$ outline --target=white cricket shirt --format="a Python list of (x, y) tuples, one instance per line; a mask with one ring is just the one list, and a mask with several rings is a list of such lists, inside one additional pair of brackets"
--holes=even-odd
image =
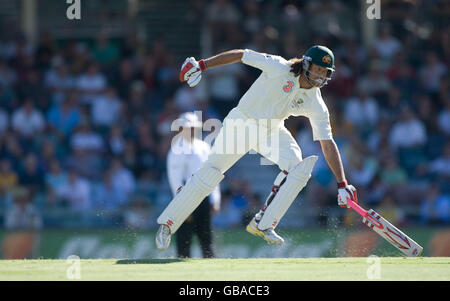
[(315, 141), (332, 139), (332, 135), (328, 109), (322, 98), (321, 93), (319, 88), (315, 87), (308, 89), (300, 88), (298, 78), (289, 70), (292, 63), (281, 57), (253, 51), (254, 50), (245, 49), (242, 59), (243, 63), (257, 68), (263, 71), (258, 78), (241, 98), (237, 107), (242, 112), (250, 118), (259, 119), (278, 119), (282, 122), (290, 116), (304, 116), (308, 118), (311, 124), (313, 133), (313, 138)]

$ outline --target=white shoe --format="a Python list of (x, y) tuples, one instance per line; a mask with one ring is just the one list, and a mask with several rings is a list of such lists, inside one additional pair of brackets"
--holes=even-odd
[(272, 227), (265, 230), (262, 230), (258, 229), (255, 219), (254, 217), (246, 227), (246, 231), (253, 235), (259, 236), (264, 238), (268, 243), (274, 244), (281, 245), (284, 243), (284, 239), (277, 234)]
[(156, 245), (159, 250), (166, 250), (170, 244), (171, 238), (170, 228), (166, 225), (164, 224), (162, 225), (161, 225), (157, 232), (156, 237)]

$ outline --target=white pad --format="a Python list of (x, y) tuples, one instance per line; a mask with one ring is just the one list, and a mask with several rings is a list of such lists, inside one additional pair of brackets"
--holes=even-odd
[(307, 182), (311, 176), (311, 173), (315, 163), (319, 157), (315, 156), (309, 156), (293, 168), (288, 174), (285, 182), (281, 187), (270, 204), (265, 211), (263, 216), (258, 224), (258, 228), (261, 230), (265, 230), (269, 228), (275, 228), (301, 190), (305, 187)]
[(202, 167), (197, 171), (188, 180), (181, 190), (174, 198), (158, 218), (157, 221), (158, 224), (164, 224), (168, 225), (171, 231), (171, 234), (175, 233), (177, 230), (186, 219), (199, 205), (216, 187), (225, 176), (217, 169), (208, 165)]

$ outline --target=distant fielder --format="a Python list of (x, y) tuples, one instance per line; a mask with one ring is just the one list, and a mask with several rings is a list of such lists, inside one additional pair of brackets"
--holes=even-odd
[[(271, 192), (262, 208), (251, 221), (246, 229), (250, 233), (264, 238), (268, 243), (283, 244), (284, 240), (274, 230), (298, 194), (306, 185), (318, 156), (311, 156), (303, 159), (301, 150), (296, 141), (284, 125), (284, 120), (291, 116), (306, 116), (311, 123), (314, 141), (320, 141), (322, 150), (328, 164), (336, 178), (338, 191), (338, 206), (349, 207), (347, 200), (357, 201), (355, 188), (347, 183), (338, 148), (333, 140), (327, 107), (322, 98), (320, 90), (331, 78), (334, 71), (334, 56), (331, 50), (326, 47), (317, 45), (310, 48), (301, 59), (295, 58), (288, 61), (282, 57), (253, 51), (248, 49), (230, 50), (204, 60), (197, 61), (192, 57), (186, 59), (181, 68), (180, 81), (186, 81), (191, 88), (198, 84), (204, 71), (217, 66), (240, 62), (262, 70), (262, 73), (240, 100), (237, 107), (233, 108), (226, 117), (208, 158), (186, 183), (156, 221), (161, 225), (157, 233), (156, 240), (157, 248), (163, 250), (169, 246), (172, 235), (205, 197), (211, 193), (224, 177), (224, 173), (247, 152), (253, 149), (278, 165), (281, 171), (276, 178)], [(229, 135), (236, 120), (247, 121), (257, 127), (258, 131), (266, 134), (253, 143), (246, 143), (242, 136)], [(235, 153), (223, 152), (223, 147), (237, 142), (245, 151)], [(277, 152), (268, 152), (264, 149), (268, 141), (277, 141), (272, 147)], [(261, 120), (276, 120), (265, 126), (260, 125)]]

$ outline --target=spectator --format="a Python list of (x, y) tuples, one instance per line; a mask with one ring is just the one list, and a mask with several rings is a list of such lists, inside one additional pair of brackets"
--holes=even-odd
[(39, 165), (38, 157), (34, 153), (29, 153), (25, 158), (20, 176), (20, 184), (24, 186), (33, 194), (34, 194), (40, 191), (44, 183), (42, 175), (43, 173)]
[(180, 111), (188, 111), (193, 112), (191, 111), (199, 110), (200, 106), (199, 102), (205, 101), (206, 95), (205, 86), (201, 85), (193, 89), (188, 86), (184, 85), (177, 90), (174, 96), (174, 100), (177, 107)]
[(245, 15), (243, 18), (243, 27), (245, 31), (251, 34), (257, 32), (262, 28), (263, 24), (261, 18), (261, 5), (259, 1), (255, 0), (247, 0), (243, 2), (243, 7), (242, 7)]
[(421, 207), (421, 218), (423, 222), (430, 223), (446, 223), (450, 222), (450, 196), (442, 193), (437, 185), (432, 185), (426, 195), (426, 199), (422, 202)]
[(141, 175), (137, 181), (137, 192), (144, 195), (152, 197), (154, 197), (157, 192), (159, 187), (158, 186), (159, 181), (158, 180), (158, 176), (155, 170), (153, 169), (148, 169), (144, 171), (143, 171)]
[(389, 220), (391, 223), (396, 225), (400, 227), (401, 226), (405, 223), (405, 220), (406, 216), (404, 211), (396, 203), (392, 192), (387, 192), (383, 198), (382, 199), (377, 209), (377, 212), (387, 220)]
[(385, 183), (390, 186), (395, 186), (399, 187), (403, 184), (405, 184), (408, 178), (408, 176), (406, 172), (403, 168), (398, 165), (398, 162), (396, 158), (392, 157), (386, 159), (386, 161), (381, 170), (380, 173), (381, 180)]
[(155, 92), (156, 89), (157, 91), (157, 83), (156, 74), (157, 66), (156, 61), (154, 57), (149, 55), (144, 58), (144, 62), (143, 67), (141, 71), (141, 79), (146, 88), (148, 92)]
[(370, 95), (381, 98), (387, 94), (392, 85), (388, 79), (384, 76), (383, 72), (382, 67), (379, 62), (372, 61), (370, 65), (369, 70), (367, 75), (363, 75), (358, 81), (357, 86), (358, 91), (365, 91)]
[(349, 175), (351, 181), (360, 187), (368, 186), (375, 176), (378, 169), (378, 163), (376, 159), (372, 157), (368, 157), (362, 158), (354, 156), (356, 157), (349, 157), (349, 163), (348, 167)]
[(138, 156), (137, 144), (134, 140), (130, 139), (127, 139), (125, 143), (123, 158), (124, 165), (129, 169), (135, 174), (139, 174), (140, 172), (143, 168), (140, 163), (140, 159)]
[(31, 198), (30, 193), (25, 187), (19, 187), (14, 190), (11, 193), (13, 200), (12, 206), (6, 210), (5, 215), (5, 228), (11, 230), (37, 230), (41, 228), (43, 223), (41, 214), (37, 209), (32, 202)]
[(369, 204), (378, 204), (380, 203), (382, 198), (388, 193), (389, 188), (387, 184), (380, 179), (379, 172), (371, 181), (366, 189), (366, 194), (365, 201)]
[(309, 25), (312, 29), (315, 34), (321, 36), (327, 35), (331, 32), (335, 34), (342, 30), (343, 22), (343, 19), (339, 17), (345, 12), (345, 7), (342, 2), (334, 0), (321, 0), (317, 1), (311, 1), (307, 2), (306, 9), (306, 13), (315, 17), (310, 19), (311, 24)]
[(52, 36), (48, 31), (40, 33), (39, 39), (39, 43), (36, 49), (35, 55), (37, 67), (42, 70), (45, 70), (49, 68), (51, 63), (52, 58), (55, 56), (58, 50), (55, 41)]
[(57, 56), (52, 59), (52, 68), (46, 73), (44, 82), (45, 86), (51, 94), (52, 102), (58, 104), (63, 100), (66, 93), (73, 89), (75, 84), (75, 80), (73, 76), (69, 72), (68, 66), (64, 62), (61, 56)]
[(123, 153), (125, 148), (125, 139), (123, 135), (121, 126), (117, 124), (111, 127), (109, 136), (108, 145), (109, 149), (113, 155), (119, 155)]
[(26, 99), (22, 107), (21, 107), (14, 112), (12, 116), (12, 128), (24, 137), (29, 138), (39, 133), (44, 129), (45, 125), (45, 121), (41, 112), (35, 109), (33, 99)]
[(88, 67), (85, 73), (79, 76), (76, 80), (76, 88), (80, 91), (81, 95), (81, 99), (84, 104), (91, 104), (93, 98), (104, 91), (107, 85), (107, 82), (105, 77), (100, 71), (99, 65), (93, 61)]
[(40, 166), (43, 172), (47, 172), (49, 170), (51, 162), (55, 159), (57, 158), (56, 149), (55, 145), (53, 141), (49, 139), (44, 139), (41, 144), (39, 157), (40, 161)]
[(292, 29), (291, 30), (285, 33), (282, 38), (282, 44), (281, 48), (282, 52), (282, 56), (286, 58), (292, 58), (297, 57), (306, 50), (304, 48), (300, 43), (300, 42), (298, 38), (298, 34)]
[(333, 75), (333, 80), (327, 85), (327, 89), (333, 92), (337, 97), (342, 98), (347, 98), (354, 94), (353, 93), (355, 83), (355, 75), (353, 70), (344, 62), (337, 56), (335, 59), (335, 71)]
[(65, 136), (69, 136), (73, 131), (79, 124), (81, 120), (81, 115), (77, 105), (76, 94), (71, 93), (59, 104), (54, 104), (49, 111), (47, 118), (49, 125), (53, 127), (54, 131), (58, 132)]
[(17, 88), (17, 94), (20, 99), (24, 99), (31, 98), (35, 99), (36, 105), (42, 109), (46, 109), (47, 104), (48, 100), (48, 94), (46, 90), (42, 89), (43, 84), (42, 82), (40, 73), (34, 69), (28, 69), (28, 66), (24, 73), (24, 77), (21, 81)]
[(221, 209), (220, 212), (213, 216), (212, 221), (214, 228), (230, 228), (240, 226), (242, 222), (243, 214), (242, 209), (234, 203), (232, 198), (229, 194), (222, 199)]
[(251, 199), (249, 191), (250, 187), (248, 182), (236, 179), (230, 179), (230, 190), (223, 195), (224, 199), (222, 199), (220, 212), (213, 216), (212, 221), (214, 226), (220, 228), (226, 228), (239, 226), (243, 224), (245, 217), (245, 213), (248, 208), (249, 204), (249, 199)]
[(440, 61), (438, 55), (433, 51), (428, 51), (425, 57), (425, 61), (422, 67), (419, 72), (420, 81), (423, 88), (427, 92), (434, 94), (438, 92), (439, 87), (440, 83), (440, 79), (446, 74), (447, 68), (444, 63)]
[[(173, 98), (169, 98), (164, 101), (164, 108), (158, 116), (157, 121), (157, 131), (160, 136), (168, 136), (171, 132), (171, 126), (172, 122), (176, 119), (180, 112), (175, 105)], [(147, 134), (149, 127), (145, 127), (141, 122), (138, 126), (139, 135)], [(149, 134), (146, 140), (148, 140), (148, 145), (153, 140)], [(142, 144), (141, 139), (145, 137), (140, 137), (139, 140)]]
[(428, 169), (429, 173), (443, 178), (449, 180), (450, 178), (450, 142), (447, 142), (444, 148), (443, 148), (441, 156), (430, 162)]
[(128, 102), (124, 108), (126, 111), (126, 118), (129, 120), (133, 119), (139, 116), (143, 117), (144, 113), (150, 109), (153, 111), (154, 110), (159, 112), (160, 108), (153, 107), (154, 104), (149, 104), (146, 98), (145, 90), (145, 86), (143, 82), (139, 81), (135, 81), (131, 86), (129, 95), (127, 96)]
[(4, 138), (4, 145), (5, 143), (4, 152), (4, 157), (9, 159), (13, 167), (13, 168), (17, 170), (17, 167), (21, 164), (24, 153), (23, 148), (19, 141), (18, 136), (13, 133), (7, 133), (7, 134)]
[(379, 117), (379, 112), (378, 105), (374, 98), (367, 93), (363, 90), (358, 90), (358, 97), (352, 97), (347, 101), (344, 114), (347, 121), (351, 123), (356, 129), (362, 129), (368, 126), (374, 126), (377, 124)]
[(77, 148), (71, 154), (67, 156), (63, 162), (65, 166), (69, 166), (73, 169), (78, 173), (80, 177), (86, 178), (92, 180), (96, 180), (101, 179), (105, 166), (107, 163), (107, 158), (102, 157), (102, 154), (98, 152), (91, 149)]
[(427, 135), (424, 124), (418, 119), (416, 117), (413, 111), (410, 108), (406, 107), (402, 110), (401, 119), (394, 124), (390, 133), (389, 141), (392, 148), (396, 149), (400, 147), (409, 148), (418, 146), (422, 146), (426, 143)]
[(50, 167), (48, 171), (45, 176), (45, 182), (47, 189), (47, 193), (48, 201), (50, 205), (55, 205), (56, 201), (56, 194), (63, 186), (67, 185), (68, 178), (66, 172), (62, 170), (61, 166), (58, 160), (54, 160), (50, 162)]
[(93, 124), (97, 126), (110, 127), (114, 123), (119, 121), (122, 108), (122, 105), (120, 100), (117, 96), (116, 90), (112, 87), (108, 87), (104, 93), (97, 96), (92, 99), (92, 118)]
[(128, 202), (128, 197), (124, 190), (119, 187), (114, 185), (112, 178), (112, 172), (106, 172), (101, 183), (97, 188), (97, 198), (95, 201), (95, 207), (106, 210), (117, 210), (123, 208)]
[(150, 209), (148, 208), (147, 201), (143, 198), (138, 196), (132, 200), (130, 207), (124, 212), (124, 219), (125, 227), (135, 229), (147, 229), (151, 225), (150, 213)]
[(91, 152), (95, 152), (100, 153), (103, 149), (103, 141), (101, 136), (97, 133), (92, 130), (89, 124), (85, 122), (80, 127), (78, 131), (72, 136), (71, 141), (71, 145), (74, 150), (78, 150)]
[(241, 18), (241, 15), (239, 11), (231, 1), (227, 0), (215, 0), (207, 6), (205, 16), (208, 23), (208, 28), (210, 31), (210, 37), (212, 40), (212, 49), (216, 49), (217, 45), (222, 41), (226, 41), (229, 36), (230, 28), (237, 25)]
[(91, 207), (91, 196), (90, 198), (91, 189), (88, 181), (80, 177), (74, 169), (70, 169), (68, 174), (68, 178), (66, 183), (60, 186), (56, 191), (56, 196), (59, 201), (57, 202), (62, 203), (68, 207), (75, 212), (87, 212)]
[(93, 49), (93, 55), (97, 62), (98, 62), (103, 66), (109, 66), (113, 63), (117, 61), (119, 56), (119, 49), (114, 43), (110, 41), (108, 36), (105, 31), (101, 31), (97, 38), (96, 43)]
[(387, 119), (383, 119), (378, 122), (378, 123), (374, 129), (368, 136), (366, 144), (372, 153), (376, 153), (383, 145), (389, 145), (389, 133), (391, 129), (391, 124)]
[(114, 188), (121, 193), (127, 197), (128, 197), (135, 192), (136, 184), (135, 179), (132, 173), (128, 169), (124, 167), (120, 159), (114, 158), (111, 163), (110, 169), (109, 170), (111, 174), (111, 181)]
[(125, 99), (128, 95), (130, 88), (135, 80), (135, 72), (134, 67), (130, 59), (125, 59), (120, 62), (118, 69), (115, 74), (113, 78), (113, 85), (117, 90), (120, 98)]
[(416, 76), (414, 68), (408, 63), (405, 52), (400, 52), (394, 60), (393, 64), (391, 66), (387, 71), (386, 76), (393, 81), (392, 82), (393, 86), (398, 88), (401, 92), (400, 98), (404, 98), (409, 99), (418, 89), (415, 76)]
[(11, 163), (8, 159), (4, 159), (0, 161), (0, 195), (4, 196), (7, 192), (18, 184), (18, 177), (17, 173), (13, 170), (12, 169)]
[(380, 31), (379, 36), (375, 39), (373, 43), (373, 47), (378, 55), (385, 60), (391, 61), (398, 52), (402, 50), (401, 44), (398, 39), (393, 36), (392, 35), (390, 26), (383, 26)]

